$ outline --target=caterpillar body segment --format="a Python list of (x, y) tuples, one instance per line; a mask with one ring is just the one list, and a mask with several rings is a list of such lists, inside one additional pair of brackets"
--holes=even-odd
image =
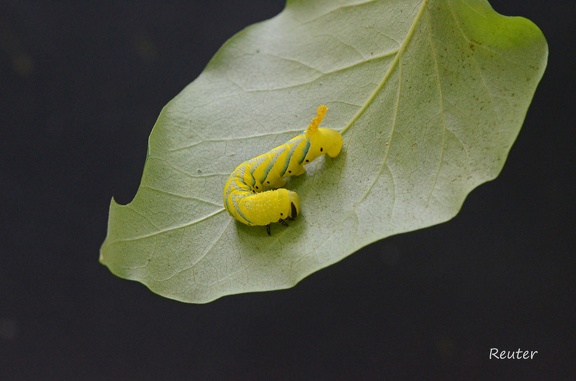
[(327, 128), (318, 128), (327, 110), (327, 106), (319, 106), (318, 114), (303, 133), (266, 153), (262, 154), (239, 165), (231, 174), (224, 187), (223, 198), (224, 206), (231, 216), (245, 224), (253, 226), (266, 226), (267, 231), (270, 236), (270, 224), (277, 222), (287, 225), (285, 221), (295, 219), (300, 212), (300, 201), (298, 196), (295, 192), (282, 188), (286, 183), (285, 177), (302, 175), (305, 171), (304, 165), (324, 154), (334, 158), (339, 154), (342, 147), (342, 137), (338, 131)]

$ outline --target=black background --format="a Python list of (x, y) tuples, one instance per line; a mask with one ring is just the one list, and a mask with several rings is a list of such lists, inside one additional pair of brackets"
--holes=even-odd
[[(276, 15), (283, 7), (282, 0), (234, 1), (105, 1), (97, 2), (0, 0), (0, 380), (410, 380), (576, 380), (575, 241), (573, 170), (575, 161), (574, 22), (576, 6), (571, 2), (493, 0), (491, 5), (502, 14), (527, 16), (543, 30), (550, 47), (549, 64), (519, 137), (499, 178), (472, 191), (458, 216), (448, 223), (374, 243), (343, 261), (309, 277), (290, 290), (225, 297), (207, 305), (187, 305), (157, 296), (140, 284), (119, 279), (98, 263), (99, 248), (105, 237), (109, 202), (113, 195), (122, 204), (130, 201), (138, 188), (147, 146), (147, 137), (162, 107), (199, 74), (221, 43), (245, 26)], [(488, 360), (490, 347), (508, 350), (538, 350), (534, 360)]]

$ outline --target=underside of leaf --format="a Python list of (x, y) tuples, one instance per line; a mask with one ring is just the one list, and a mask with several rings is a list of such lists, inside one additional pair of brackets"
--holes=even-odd
[[(213, 58), (203, 73), (163, 109), (150, 137), (148, 154), (140, 188), (132, 202), (124, 206), (111, 202), (108, 235), (102, 247), (100, 260), (117, 276), (142, 282), (155, 293), (185, 302), (204, 303), (228, 294), (289, 288), (313, 272), (334, 263), (376, 240), (446, 221), (458, 212), (467, 194), (478, 185), (498, 176), (520, 128), (547, 61), (547, 45), (539, 29), (527, 19), (497, 15), (485, 0), (428, 0), (376, 1), (291, 0), (281, 14), (270, 20), (251, 26), (229, 40)], [(230, 172), (240, 163), (289, 140), (305, 128), (320, 103), (330, 107), (323, 125), (339, 130), (344, 136), (344, 149), (338, 158), (319, 158), (307, 166), (307, 174), (290, 179), (287, 188), (300, 194), (302, 213), (289, 227), (277, 226), (269, 238), (265, 230), (240, 224), (228, 215), (222, 205), (222, 188)]]

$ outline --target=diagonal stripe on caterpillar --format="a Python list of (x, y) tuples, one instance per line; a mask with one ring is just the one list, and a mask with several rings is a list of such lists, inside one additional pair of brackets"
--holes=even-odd
[(286, 183), (285, 177), (302, 175), (305, 171), (304, 165), (324, 154), (334, 158), (340, 153), (343, 141), (340, 133), (333, 129), (319, 127), (327, 111), (327, 107), (321, 104), (317, 111), (317, 115), (303, 133), (266, 153), (262, 154), (239, 165), (231, 174), (224, 187), (223, 198), (224, 206), (231, 216), (242, 223), (252, 226), (266, 226), (267, 232), (270, 236), (270, 224), (277, 222), (287, 226), (286, 220), (293, 220), (300, 212), (300, 202), (298, 193), (282, 188)]

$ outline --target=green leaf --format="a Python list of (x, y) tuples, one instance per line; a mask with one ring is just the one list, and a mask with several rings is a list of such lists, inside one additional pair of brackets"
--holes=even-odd
[[(433, 225), (454, 217), (471, 189), (497, 176), (518, 133), (547, 61), (547, 44), (539, 29), (527, 19), (497, 15), (485, 0), (429, 0), (377, 1), (291, 0), (281, 15), (243, 30), (224, 45), (211, 61), (203, 73), (163, 109), (150, 137), (149, 150), (141, 185), (132, 203), (124, 206), (111, 202), (108, 235), (102, 247), (100, 260), (117, 276), (140, 281), (160, 295), (186, 302), (204, 303), (229, 294), (287, 288), (314, 272), (338, 261), (366, 245), (384, 237)], [(222, 206), (222, 188), (229, 174), (240, 163), (287, 141), (305, 128), (320, 104), (328, 104), (329, 110), (323, 126), (340, 130), (345, 138), (343, 152), (335, 159), (321, 158), (308, 165), (306, 174), (289, 180), (287, 187), (300, 193), (303, 213), (288, 227), (272, 225), (272, 237), (267, 236), (264, 228), (244, 226), (229, 216)]]

